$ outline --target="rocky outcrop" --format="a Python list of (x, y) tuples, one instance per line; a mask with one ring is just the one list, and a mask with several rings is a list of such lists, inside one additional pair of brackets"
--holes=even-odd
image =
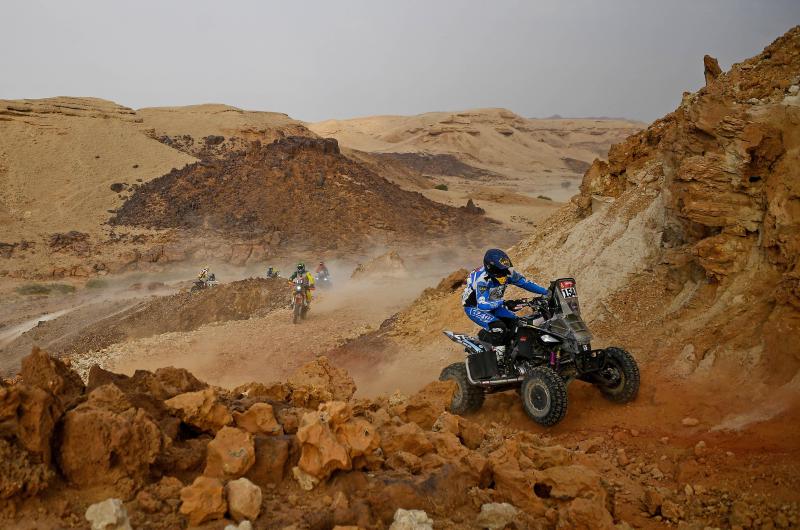
[(255, 464), (255, 449), (252, 435), (245, 431), (227, 426), (220, 429), (213, 440), (207, 445), (207, 460), (204, 475), (224, 479), (237, 478), (243, 476)]
[(279, 434), (283, 434), (282, 426), (278, 423), (275, 417), (272, 405), (265, 403), (254, 403), (246, 412), (242, 413), (237, 411), (233, 413), (233, 418), (237, 427), (253, 434), (264, 434), (268, 435)]
[(351, 275), (351, 279), (370, 280), (392, 278), (406, 278), (409, 274), (404, 261), (400, 255), (396, 250), (392, 250), (363, 263), (359, 263), (356, 267)]
[(219, 392), (213, 388), (208, 388), (199, 391), (183, 393), (164, 402), (183, 422), (203, 431), (216, 432), (233, 422), (233, 417), (227, 408), (220, 400)]
[(61, 436), (62, 440), (58, 452), (58, 463), (61, 471), (69, 482), (78, 486), (106, 485), (110, 486), (127, 487), (126, 480), (135, 484), (140, 483), (148, 476), (150, 468), (164, 447), (163, 435), (157, 424), (141, 409), (129, 408), (121, 413), (87, 404), (83, 404), (67, 412), (64, 417)]
[[(389, 243), (419, 238), (418, 226), (426, 226), (429, 235), (452, 236), (468, 226), (474, 231), (489, 227), (488, 222), (465, 211), (429, 200), (422, 195), (404, 190), (375, 173), (366, 166), (341, 154), (336, 139), (326, 138), (286, 137), (267, 144), (252, 142), (243, 149), (228, 153), (216, 160), (191, 164), (145, 183), (136, 189), (109, 221), (112, 225), (195, 231), (211, 230), (233, 237), (258, 238), (272, 248), (285, 241), (307, 241), (317, 249), (337, 248), (367, 249), (376, 239)], [(314, 183), (314, 203), (299, 198), (307, 196), (309, 182)], [(249, 257), (235, 252), (234, 261), (247, 261)], [(286, 208), (263, 208), (264, 204), (292, 205)], [(352, 227), (347, 231), (339, 230), (344, 225)]]
[(297, 439), (301, 447), (301, 454), (295, 473), (295, 477), (305, 489), (329, 477), (333, 471), (365, 468), (380, 458), (376, 451), (380, 445), (380, 437), (374, 427), (366, 420), (353, 417), (352, 407), (343, 402), (329, 402), (319, 406), (319, 411), (309, 413), (304, 416), (297, 432)]
[(716, 58), (709, 56), (711, 55), (706, 55), (703, 57), (704, 69), (704, 74), (705, 82), (706, 86), (710, 85), (722, 72), (722, 71)]
[(63, 410), (74, 404), (84, 390), (84, 383), (77, 374), (66, 367), (62, 361), (52, 358), (45, 352), (34, 346), (32, 353), (22, 361), (20, 374), (23, 380), (29, 385), (40, 388), (53, 396), (61, 409)]
[(225, 499), (223, 483), (219, 479), (200, 476), (190, 485), (181, 490), (180, 495), (181, 503), (180, 512), (187, 516), (190, 525), (196, 526), (208, 521), (220, 519), (224, 516), (227, 510), (227, 503)]
[[(682, 376), (692, 376), (702, 360), (719, 368), (753, 363), (756, 378), (767, 378), (771, 384), (788, 382), (800, 369), (797, 350), (785, 346), (800, 339), (800, 306), (797, 294), (800, 247), (800, 195), (795, 160), (800, 149), (797, 125), (800, 121), (800, 80), (800, 28), (793, 28), (754, 58), (734, 65), (729, 71), (719, 73), (714, 60), (706, 59), (708, 85), (685, 97), (678, 109), (609, 150), (608, 162), (596, 161), (584, 176), (580, 194), (514, 250), (516, 265), (550, 278), (576, 275), (585, 312), (606, 318), (605, 322), (592, 323), (593, 330), (612, 341), (622, 341), (630, 347), (651, 349), (654, 344), (666, 351), (658, 356), (677, 355), (689, 341), (697, 351)], [(624, 330), (612, 327), (611, 320), (628, 323)], [(694, 323), (702, 326), (708, 339), (697, 335)], [(640, 309), (633, 311), (631, 301), (637, 299)], [(769, 350), (769, 362), (761, 354)]]
[(253, 521), (257, 519), (261, 510), (262, 494), (261, 489), (246, 478), (241, 478), (228, 482), (225, 487), (229, 513), (236, 521), (249, 520)]
[(304, 365), (287, 378), (291, 391), (291, 400), (295, 405), (308, 408), (316, 408), (321, 403), (334, 400), (347, 401), (352, 397), (356, 390), (355, 384), (351, 376), (345, 371), (332, 365), (327, 357), (322, 356)]
[(121, 499), (109, 498), (104, 501), (93, 504), (87, 508), (85, 516), (91, 525), (91, 530), (131, 530), (131, 527), (127, 512)]
[[(124, 528), (174, 528), (207, 524), (223, 526), (225, 517), (242, 525), (286, 527), (298, 523), (310, 528), (358, 527), (365, 528), (463, 528), (477, 523), (480, 528), (611, 528), (628, 513), (616, 509), (629, 494), (620, 494), (618, 465), (639, 465), (593, 453), (598, 442), (583, 444), (580, 453), (549, 443), (544, 437), (495, 424), (482, 424), (441, 411), (441, 403), (453, 393), (449, 385), (432, 384), (415, 396), (321, 402), (315, 411), (292, 406), (293, 384), (277, 392), (283, 400), (272, 399), (277, 385), (246, 384), (240, 392), (227, 393), (211, 388), (179, 394), (165, 402), (148, 393), (148, 387), (163, 393), (165, 383), (149, 386), (167, 373), (177, 375), (171, 392), (199, 385), (191, 374), (167, 370), (160, 377), (145, 371), (131, 378), (97, 370), (92, 391), (83, 393), (61, 414), (53, 394), (21, 382), (0, 386), (0, 499), (18, 507), (19, 512), (0, 511), (0, 526), (12, 527), (41, 504), (57, 511), (59, 520), (82, 524), (84, 499), (96, 500), (98, 492), (114, 492), (122, 501), (106, 501), (85, 513), (92, 524)], [(653, 489), (646, 485), (656, 474), (652, 470), (624, 487), (645, 493), (633, 497), (637, 514), (640, 496), (647, 514), (677, 522), (702, 515), (704, 523), (735, 524), (754, 519), (757, 513), (744, 503), (722, 519), (709, 520), (704, 500), (692, 506), (665, 488)], [(333, 395), (342, 391), (326, 377), (325, 360), (304, 369), (309, 386)], [(27, 414), (44, 426), (30, 439), (23, 436)], [(220, 416), (215, 408), (237, 418), (237, 426), (209, 420)], [(301, 416), (295, 429), (287, 428), (286, 410)], [(711, 458), (711, 451), (705, 445), (688, 458)], [(31, 500), (23, 497), (37, 496), (55, 480), (60, 485), (45, 496)], [(47, 463), (42, 448), (49, 448), (58, 457)], [(286, 434), (274, 432), (272, 419), (283, 425)], [(354, 389), (345, 384), (344, 395), (351, 396)], [(347, 381), (350, 377), (340, 372), (338, 380)], [(146, 402), (151, 413), (136, 404)]]

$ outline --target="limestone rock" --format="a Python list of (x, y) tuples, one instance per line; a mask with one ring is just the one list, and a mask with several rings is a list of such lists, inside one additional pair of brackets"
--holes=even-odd
[(422, 510), (407, 510), (400, 508), (395, 513), (394, 518), (389, 530), (433, 530), (433, 520), (429, 518), (426, 512)]
[(119, 413), (85, 404), (66, 413), (63, 420), (62, 441), (59, 450), (59, 463), (61, 470), (68, 481), (78, 486), (113, 485), (125, 477), (137, 482), (144, 478), (164, 447), (163, 437), (158, 427), (142, 409), (130, 409)]
[(288, 436), (266, 436), (258, 435), (254, 437), (255, 449), (255, 462), (245, 476), (258, 485), (278, 484), (283, 480), (292, 445), (292, 438)]
[(532, 464), (520, 449), (520, 444), (515, 440), (505, 440), (501, 446), (489, 454), (488, 462), (499, 498), (510, 502), (515, 506), (532, 515), (543, 516), (546, 510), (542, 497), (549, 495), (546, 484), (537, 488), (532, 480), (533, 476), (530, 471)]
[(556, 528), (560, 530), (612, 530), (615, 528), (612, 516), (605, 507), (603, 503), (598, 501), (584, 498), (575, 498), (566, 505), (561, 507), (558, 514), (558, 521)]
[(567, 500), (578, 498), (583, 498), (598, 501), (604, 505), (608, 494), (602, 484), (600, 476), (594, 471), (586, 467), (577, 465), (551, 467), (534, 473), (535, 481), (540, 487), (549, 488), (549, 496), (556, 499)]
[(29, 385), (40, 388), (52, 394), (60, 405), (61, 410), (65, 410), (74, 404), (83, 393), (85, 386), (79, 375), (70, 369), (61, 361), (52, 357), (46, 352), (34, 346), (31, 353), (22, 360), (20, 374), (23, 381)]
[(703, 58), (704, 66), (704, 73), (705, 81), (706, 87), (722, 73), (722, 72), (717, 59), (709, 55), (705, 55)]
[(664, 501), (664, 498), (662, 494), (656, 490), (652, 489), (647, 489), (645, 493), (642, 501), (647, 512), (652, 516), (654, 516), (660, 513), (661, 507)]
[(386, 460), (386, 466), (391, 469), (398, 470), (405, 470), (413, 474), (416, 474), (420, 472), (422, 466), (422, 462), (420, 458), (414, 454), (403, 451), (397, 451), (389, 454)]
[(452, 381), (435, 381), (428, 384), (415, 394), (410, 397), (404, 405), (403, 417), (408, 421), (417, 423), (421, 427), (427, 429), (431, 429), (436, 421), (442, 413), (446, 411), (450, 404), (456, 389), (456, 384)]
[(229, 513), (236, 521), (249, 520), (257, 520), (261, 509), (262, 495), (261, 489), (246, 478), (240, 478), (226, 483), (225, 489)]
[(700, 440), (694, 445), (693, 451), (696, 457), (702, 457), (708, 455), (708, 450), (707, 445), (704, 440)]
[(163, 400), (169, 399), (181, 394), (202, 390), (209, 385), (200, 381), (186, 369), (169, 366), (160, 368), (155, 371), (154, 376), (156, 380), (161, 386), (159, 394), (156, 397)]
[(8, 499), (15, 496), (32, 496), (47, 488), (51, 479), (53, 478), (53, 474), (49, 467), (43, 464), (31, 461), (30, 454), (0, 437), (0, 499)]
[(376, 453), (380, 445), (381, 439), (373, 425), (362, 418), (352, 418), (352, 407), (348, 403), (334, 401), (321, 405), (318, 411), (306, 414), (303, 418), (297, 433), (297, 439), (301, 446), (301, 453), (297, 468), (318, 480), (324, 480), (336, 469), (346, 470), (364, 467), (379, 466), (381, 461)]
[(402, 451), (420, 457), (433, 450), (433, 445), (420, 426), (415, 423), (406, 423), (396, 427), (392, 428), (388, 430), (386, 435), (382, 439), (382, 448), (385, 454), (389, 454)]
[(114, 383), (110, 383), (98, 387), (91, 391), (87, 398), (87, 404), (94, 407), (111, 411), (117, 413), (121, 413), (133, 407), (133, 405), (126, 395)]
[(475, 523), (481, 528), (489, 530), (502, 530), (516, 519), (518, 511), (514, 506), (508, 503), (488, 503), (482, 505), (479, 513), (476, 519)]
[(683, 517), (683, 511), (681, 507), (673, 501), (665, 499), (661, 507), (661, 515), (666, 519), (676, 522)]
[(253, 436), (249, 433), (240, 429), (225, 426), (221, 428), (212, 441), (208, 443), (206, 466), (204, 472), (205, 476), (220, 478), (235, 478), (243, 476), (255, 464), (255, 450)]
[(266, 385), (262, 383), (255, 382), (251, 382), (236, 387), (233, 391), (234, 394), (240, 394), (253, 399), (264, 399), (276, 401), (287, 401), (291, 393), (291, 388), (287, 383), (281, 382), (274, 382)]
[(227, 504), (224, 495), (224, 490), (222, 482), (215, 478), (198, 476), (192, 484), (183, 488), (180, 493), (181, 503), (180, 512), (188, 517), (190, 525), (197, 526), (204, 522), (222, 518), (227, 510)]
[(301, 445), (301, 454), (298, 467), (309, 475), (319, 479), (325, 479), (334, 471), (338, 469), (350, 469), (351, 461), (346, 447), (337, 439), (329, 423), (331, 418), (319, 412), (313, 412), (305, 415), (297, 432), (297, 439)]
[(283, 430), (281, 426), (277, 421), (274, 414), (272, 405), (265, 403), (254, 403), (245, 413), (233, 412), (233, 418), (237, 427), (253, 434), (283, 434)]
[(351, 376), (346, 371), (332, 365), (326, 357), (322, 356), (302, 366), (287, 379), (292, 392), (291, 401), (296, 405), (308, 408), (316, 408), (320, 404), (327, 401), (348, 401), (356, 391), (356, 386)]
[(122, 500), (114, 498), (110, 498), (103, 501), (90, 505), (84, 515), (91, 525), (91, 530), (131, 530), (131, 527), (126, 509), (124, 508)]
[(251, 522), (247, 520), (243, 520), (237, 525), (229, 524), (224, 527), (224, 530), (254, 530)]
[(478, 448), (486, 437), (486, 432), (480, 425), (474, 422), (467, 420), (463, 417), (457, 416), (445, 411), (437, 418), (432, 427), (432, 431), (438, 431), (451, 432), (460, 438), (464, 445), (473, 450)]
[(223, 427), (232, 423), (233, 419), (226, 406), (220, 402), (217, 391), (210, 387), (203, 390), (180, 394), (166, 401), (165, 405), (179, 416), (182, 421), (199, 429), (210, 432), (216, 432)]
[(573, 454), (568, 450), (560, 445), (546, 446), (536, 446), (529, 444), (520, 444), (520, 450), (531, 462), (536, 469), (544, 469), (552, 467), (568, 465), (572, 462)]
[(21, 446), (29, 452), (34, 461), (39, 461), (49, 465), (51, 459), (51, 439), (56, 423), (61, 415), (61, 408), (53, 395), (47, 391), (40, 388), (21, 383), (8, 387), (0, 387), (0, 437), (4, 436), (10, 439), (16, 439)]

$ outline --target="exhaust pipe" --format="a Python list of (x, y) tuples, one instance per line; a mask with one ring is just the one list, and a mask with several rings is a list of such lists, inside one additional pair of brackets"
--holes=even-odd
[(524, 380), (524, 376), (520, 376), (512, 378), (497, 379), (486, 381), (477, 381), (472, 378), (469, 367), (469, 361), (465, 362), (467, 380), (472, 385), (482, 387), (492, 387), (520, 383)]
[[(524, 380), (523, 376), (485, 381), (476, 381), (471, 375), (468, 359), (465, 362), (467, 380), (471, 385), (481, 387), (492, 387), (520, 383)], [(479, 354), (486, 353), (484, 349), (465, 336), (456, 334), (449, 331), (442, 332), (450, 339), (463, 345), (474, 354)]]

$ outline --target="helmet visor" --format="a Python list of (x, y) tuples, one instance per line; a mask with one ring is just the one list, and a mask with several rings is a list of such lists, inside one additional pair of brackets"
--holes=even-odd
[(497, 277), (507, 276), (511, 274), (511, 270), (509, 266), (505, 268), (497, 266), (493, 264), (489, 264), (486, 268), (490, 275)]

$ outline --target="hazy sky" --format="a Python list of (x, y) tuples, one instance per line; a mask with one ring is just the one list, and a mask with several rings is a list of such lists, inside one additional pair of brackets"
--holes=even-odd
[(471, 1), (437, 0), (240, 1), (202, 0), (71, 1), (1, 0), (0, 11), (0, 98), (15, 99), (67, 95), (104, 97), (133, 108), (219, 102), (250, 109), (278, 111), (307, 121), (377, 114), (403, 114), (482, 107), (506, 107), (524, 116), (599, 116), (624, 116), (650, 121), (676, 108), (683, 91), (699, 89), (703, 82), (702, 55), (716, 55), (723, 69), (758, 52), (800, 20), (800, 0), (633, 0)]

